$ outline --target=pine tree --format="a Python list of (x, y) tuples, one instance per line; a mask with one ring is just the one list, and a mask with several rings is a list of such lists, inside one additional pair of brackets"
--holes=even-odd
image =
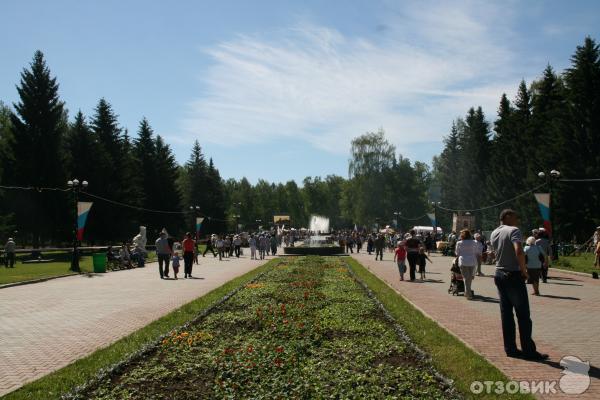
[[(9, 107), (0, 101), (0, 184), (6, 181), (6, 177), (4, 175), (5, 171), (13, 170), (14, 159), (10, 150), (13, 139), (11, 117), (12, 112)], [(10, 193), (0, 190), (0, 235), (7, 237), (11, 235), (15, 227), (14, 222), (14, 210), (8, 207), (9, 203)]]
[(209, 161), (207, 174), (208, 178), (207, 188), (206, 188), (209, 195), (206, 209), (208, 215), (213, 217), (215, 221), (209, 221), (209, 228), (210, 228), (217, 232), (221, 232), (226, 228), (225, 219), (225, 191), (223, 181), (218, 170), (215, 166), (211, 157)]
[(67, 171), (74, 177), (84, 177), (88, 180), (94, 181), (97, 174), (96, 168), (97, 162), (94, 158), (97, 142), (93, 136), (82, 112), (78, 111), (73, 122), (69, 127), (65, 142), (67, 163)]
[[(58, 93), (59, 86), (55, 77), (52, 77), (41, 51), (36, 51), (29, 68), (22, 71), (20, 84), (17, 88), (20, 101), (14, 105), (15, 113), (11, 116), (12, 132), (12, 142), (9, 150), (15, 161), (5, 173), (7, 183), (22, 186), (51, 187), (65, 187), (66, 179), (64, 168), (64, 154), (62, 150), (62, 144), (67, 126), (66, 119), (66, 111)], [(18, 210), (17, 221), (22, 230), (33, 233), (33, 242), (37, 245), (46, 239), (57, 240), (66, 240), (70, 230), (71, 220), (66, 196), (56, 193), (44, 192), (40, 193), (26, 193), (12, 198), (16, 201), (14, 209)]]
[[(180, 171), (180, 180), (178, 185), (181, 189), (182, 197), (184, 211), (189, 211), (188, 207), (194, 207), (199, 206), (201, 215), (208, 215), (208, 209), (210, 206), (208, 196), (210, 193), (208, 189), (208, 172), (206, 162), (199, 142), (196, 140), (193, 145), (191, 154), (189, 159)], [(186, 226), (194, 226), (194, 220), (197, 214), (189, 212), (186, 218)]]
[[(158, 190), (157, 182), (156, 163), (157, 159), (155, 142), (153, 131), (146, 118), (143, 118), (139, 125), (138, 132), (138, 136), (134, 142), (133, 152), (139, 167), (140, 184), (142, 190), (141, 203), (144, 208), (152, 209), (158, 207), (150, 198), (154, 192)], [(145, 215), (149, 219), (152, 215)]]
[[(129, 204), (134, 204), (139, 200), (131, 193), (136, 193), (135, 182), (131, 179), (137, 171), (125, 167), (127, 158), (123, 140), (123, 131), (119, 125), (117, 116), (108, 102), (102, 97), (96, 107), (90, 125), (96, 145), (95, 154), (97, 168), (100, 172), (93, 180), (85, 177), (90, 183), (88, 192), (119, 202)], [(131, 239), (137, 230), (135, 226), (135, 212), (127, 208), (99, 200), (94, 200), (93, 213), (87, 221), (89, 236), (92, 240), (108, 241), (115, 243)], [(106, 224), (106, 221), (116, 221), (116, 224)]]
[[(156, 135), (155, 143), (156, 158), (155, 162), (156, 168), (156, 184), (157, 190), (151, 193), (146, 192), (146, 196), (148, 204), (152, 204), (154, 208), (159, 210), (174, 211), (181, 209), (181, 196), (179, 188), (177, 184), (177, 179), (180, 174), (179, 167), (171, 150), (170, 146), (166, 144), (160, 135)], [(166, 228), (171, 235), (181, 235), (193, 227), (183, 227), (184, 221), (180, 214), (158, 214), (153, 217), (152, 225), (159, 229)]]
[[(441, 202), (444, 207), (449, 208), (460, 207), (462, 197), (456, 183), (461, 173), (459, 169), (460, 165), (460, 154), (461, 150), (459, 146), (459, 135), (457, 121), (453, 121), (450, 134), (444, 138), (445, 147), (437, 161), (437, 165), (434, 166), (437, 171), (441, 194)], [(440, 213), (438, 217), (444, 226), (448, 226), (451, 220), (450, 216)]]
[[(515, 103), (516, 107), (513, 107), (505, 94), (502, 95), (498, 111), (498, 118), (493, 125), (495, 133), (491, 145), (490, 166), (488, 178), (486, 182), (489, 194), (486, 199), (486, 204), (494, 204), (513, 197), (529, 189), (527, 178), (526, 136), (524, 137), (525, 128), (528, 129), (528, 121), (531, 116), (531, 110), (529, 92), (525, 84), (522, 80)], [(524, 204), (533, 204), (530, 198), (518, 199), (526, 203), (515, 202), (501, 206), (500, 208), (511, 207), (517, 210), (521, 213), (522, 218), (526, 218)], [(487, 227), (492, 228), (497, 221), (500, 209), (490, 209), (485, 212), (485, 217), (488, 222)]]
[[(600, 48), (593, 39), (587, 37), (582, 46), (578, 46), (575, 53), (571, 58), (571, 67), (567, 69), (564, 75), (570, 115), (569, 127), (562, 151), (563, 159), (560, 170), (565, 178), (578, 178), (583, 177), (594, 178), (600, 176)], [(559, 234), (563, 231), (563, 240), (571, 239), (565, 233), (572, 232), (585, 241), (600, 220), (597, 215), (598, 206), (600, 199), (598, 187), (588, 184), (570, 184), (569, 186), (561, 185), (557, 187), (559, 197), (553, 203), (556, 217), (554, 221), (557, 226)]]

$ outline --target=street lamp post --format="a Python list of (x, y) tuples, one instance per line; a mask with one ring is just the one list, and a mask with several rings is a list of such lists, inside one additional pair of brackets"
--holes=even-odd
[(234, 216), (236, 224), (235, 230), (237, 234), (238, 232), (239, 234), (239, 223), (241, 210), (242, 202), (237, 202), (233, 204), (236, 207), (237, 211), (237, 212)]
[(441, 202), (437, 201), (432, 201), (431, 204), (433, 205), (434, 209), (434, 224), (433, 228), (434, 236), (437, 235), (438, 220), (437, 217), (437, 209), (440, 204), (441, 206)]
[(79, 245), (78, 230), (78, 204), (79, 192), (83, 189), (87, 188), (88, 184), (87, 180), (80, 181), (76, 178), (68, 181), (67, 184), (71, 191), (73, 196), (75, 213), (74, 219), (73, 232), (73, 251), (71, 263), (71, 270), (75, 272), (80, 272), (79, 259), (78, 249)]
[(199, 213), (200, 207), (197, 205), (196, 205), (188, 207), (193, 214), (193, 223), (195, 234), (196, 242), (199, 238), (199, 233), (197, 229), (196, 228), (196, 221), (199, 215)]
[(398, 229), (398, 224), (399, 226), (398, 220), (401, 215), (401, 213), (400, 211), (396, 211), (393, 213), (395, 217), (395, 227), (397, 231)]

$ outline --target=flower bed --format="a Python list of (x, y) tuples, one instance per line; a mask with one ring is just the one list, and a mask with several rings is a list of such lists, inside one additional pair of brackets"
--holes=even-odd
[(395, 328), (375, 302), (368, 297), (364, 289), (353, 279), (343, 261), (336, 258), (303, 257), (291, 259), (267, 272), (257, 281), (249, 284), (212, 312), (197, 322), (164, 338), (156, 350), (128, 364), (117, 373), (79, 394), (85, 399), (144, 399), (155, 398), (184, 399), (234, 398), (359, 398), (363, 399), (402, 398), (440, 399), (450, 397), (425, 360), (416, 353), (408, 342), (400, 338)]

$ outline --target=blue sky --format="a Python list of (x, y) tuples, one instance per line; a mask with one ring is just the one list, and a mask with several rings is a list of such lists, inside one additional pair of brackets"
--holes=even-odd
[(61, 95), (72, 115), (79, 109), (89, 116), (100, 97), (105, 97), (119, 114), (121, 123), (134, 136), (141, 117), (147, 117), (156, 132), (162, 135), (172, 146), (179, 162), (187, 160), (194, 138), (199, 140), (207, 157), (212, 157), (224, 178), (245, 176), (254, 182), (260, 178), (277, 182), (317, 175), (338, 174), (346, 177), (350, 140), (357, 135), (382, 128), (404, 157), (427, 162), (439, 151), (453, 119), (466, 113), (468, 107), (482, 105), (489, 119), (493, 121), (500, 96), (504, 91), (512, 98), (520, 80), (537, 78), (548, 62), (560, 72), (567, 66), (576, 46), (588, 35), (600, 41), (600, 2), (596, 1), (223, 1), (48, 1), (4, 0), (0, 6), (0, 100), (9, 104), (17, 100), (15, 85), (36, 49), (43, 50), (53, 74), (58, 77)]

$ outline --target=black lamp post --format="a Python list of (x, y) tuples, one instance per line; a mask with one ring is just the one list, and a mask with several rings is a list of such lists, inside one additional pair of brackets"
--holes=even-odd
[(432, 201), (431, 204), (433, 205), (434, 209), (434, 224), (433, 228), (434, 236), (437, 235), (438, 220), (437, 217), (437, 209), (440, 204), (441, 206), (441, 202), (437, 201)]
[(398, 219), (401, 215), (401, 213), (400, 211), (396, 211), (393, 213), (395, 217), (395, 226), (396, 230), (398, 230), (399, 222), (398, 224)]
[(87, 180), (80, 181), (76, 178), (68, 181), (67, 184), (71, 191), (73, 196), (75, 213), (73, 231), (73, 251), (71, 263), (71, 270), (75, 272), (80, 272), (79, 259), (78, 249), (79, 245), (78, 232), (78, 204), (79, 192), (83, 189), (87, 188), (88, 184)]
[(198, 231), (196, 225), (196, 221), (199, 215), (199, 213), (200, 207), (197, 205), (192, 205), (194, 206), (190, 206), (189, 208), (193, 215), (193, 230), (195, 233), (195, 237), (197, 241), (198, 239)]
[(237, 211), (237, 212), (234, 216), (236, 224), (236, 233), (239, 233), (239, 224), (241, 208), (242, 202), (237, 202), (233, 204), (236, 207)]

